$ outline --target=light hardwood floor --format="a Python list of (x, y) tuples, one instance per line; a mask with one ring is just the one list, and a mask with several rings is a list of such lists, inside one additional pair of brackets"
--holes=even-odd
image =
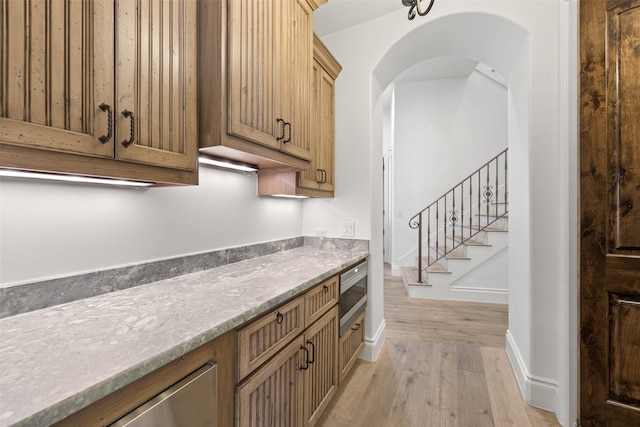
[(505, 351), (505, 337), (507, 326), (507, 306), (499, 304), (473, 303), (436, 300), (411, 299), (407, 297), (400, 277), (393, 277), (385, 264), (385, 316), (387, 327), (387, 340), (377, 361), (372, 364), (359, 359), (317, 425), (324, 427), (442, 427), (448, 426), (467, 427), (499, 426), (536, 427), (559, 426), (554, 414), (525, 404), (518, 388)]

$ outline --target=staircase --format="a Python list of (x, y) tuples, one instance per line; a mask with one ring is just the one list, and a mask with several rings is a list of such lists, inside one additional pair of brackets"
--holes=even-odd
[(417, 266), (402, 267), (403, 280), (409, 296), (416, 297), (504, 303), (508, 302), (507, 276), (508, 268), (508, 217), (507, 152), (506, 149), (467, 177), (437, 200), (418, 213), (410, 220), (409, 226), (418, 231)]

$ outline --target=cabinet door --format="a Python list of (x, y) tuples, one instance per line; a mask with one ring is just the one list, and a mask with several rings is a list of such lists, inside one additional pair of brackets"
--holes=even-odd
[(124, 160), (179, 169), (195, 170), (197, 165), (197, 41), (196, 22), (197, 2), (190, 0), (137, 1), (119, 0), (116, 4), (116, 64), (116, 158)]
[(305, 373), (305, 390), (304, 407), (305, 425), (315, 425), (328, 403), (336, 392), (338, 384), (338, 307), (336, 306), (305, 331), (305, 345), (311, 354), (311, 360)]
[(323, 69), (320, 76), (318, 97), (319, 121), (317, 155), (320, 157), (319, 166), (323, 171), (323, 176), (320, 185), (320, 190), (330, 191), (334, 191), (334, 169), (335, 147), (335, 112), (334, 114), (335, 102), (334, 98), (335, 90), (335, 80)]
[(305, 353), (301, 350), (304, 338), (300, 336), (267, 363), (245, 382), (237, 387), (236, 397), (236, 423), (237, 427), (279, 426), (284, 427), (296, 427), (302, 425), (302, 407), (301, 400), (303, 396), (302, 383), (303, 377), (300, 370), (305, 364)]
[[(114, 64), (113, 41), (114, 21), (113, 0), (97, 0), (89, 2), (82, 0), (32, 0), (28, 1), (3, 1), (1, 7), (1, 23), (0, 58), (2, 70), (0, 81), (0, 142), (42, 149), (76, 153), (102, 157), (113, 157), (113, 138), (108, 129), (108, 112), (98, 108), (102, 103), (114, 107)], [(104, 143), (100, 141), (99, 136), (104, 136)]]
[(313, 52), (313, 31), (312, 24), (313, 12), (306, 0), (279, 1), (280, 11), (277, 15), (283, 20), (279, 26), (283, 34), (280, 45), (278, 68), (279, 73), (278, 80), (279, 84), (277, 110), (287, 123), (284, 138), (281, 145), (281, 150), (289, 154), (306, 159), (310, 159), (309, 123), (311, 119), (309, 115), (311, 98), (311, 76)]
[(276, 20), (276, 16), (280, 8), (287, 5), (292, 0), (233, 0), (228, 2), (229, 59), (229, 97), (228, 133), (278, 149), (285, 131), (283, 118), (276, 112), (277, 81), (276, 54), (279, 48), (281, 28)]
[(364, 345), (364, 321), (365, 313), (363, 312), (356, 320), (351, 327), (340, 337), (339, 344), (339, 367), (340, 373), (339, 380), (341, 384), (355, 363)]
[(320, 89), (323, 70), (320, 64), (314, 60), (312, 64), (311, 85), (310, 132), (310, 149), (311, 157), (310, 168), (306, 171), (300, 172), (298, 178), (298, 186), (302, 188), (315, 189), (319, 189), (323, 178), (322, 163), (320, 150), (321, 140), (320, 134), (321, 132), (321, 127), (320, 123), (322, 114), (319, 107)]

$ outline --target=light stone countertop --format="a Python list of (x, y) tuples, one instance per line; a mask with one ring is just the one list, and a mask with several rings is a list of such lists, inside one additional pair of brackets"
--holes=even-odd
[(46, 426), (58, 421), (205, 343), (259, 315), (368, 256), (367, 248), (360, 245), (324, 245), (306, 246), (224, 266), (5, 318), (0, 320), (0, 426)]

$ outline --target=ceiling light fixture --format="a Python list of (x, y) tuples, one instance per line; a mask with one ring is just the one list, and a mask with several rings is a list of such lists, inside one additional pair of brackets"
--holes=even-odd
[(32, 179), (51, 180), (69, 182), (82, 183), (103, 184), (117, 186), (146, 187), (154, 185), (154, 183), (146, 182), (140, 182), (115, 179), (97, 178), (84, 176), (72, 175), (62, 175), (47, 173), (32, 172), (8, 169), (0, 169), (0, 176), (16, 178), (25, 178)]
[[(402, 0), (402, 4), (405, 6), (410, 7), (408, 14), (408, 19), (413, 20), (417, 14), (421, 16), (424, 16), (429, 13), (433, 5), (435, 0), (407, 0)], [(427, 2), (429, 1), (429, 3), (425, 10), (422, 10), (422, 4)]]
[(199, 158), (199, 163), (226, 169), (245, 172), (255, 172), (259, 169), (253, 165), (236, 162), (224, 159), (220, 159), (212, 157), (200, 155)]

